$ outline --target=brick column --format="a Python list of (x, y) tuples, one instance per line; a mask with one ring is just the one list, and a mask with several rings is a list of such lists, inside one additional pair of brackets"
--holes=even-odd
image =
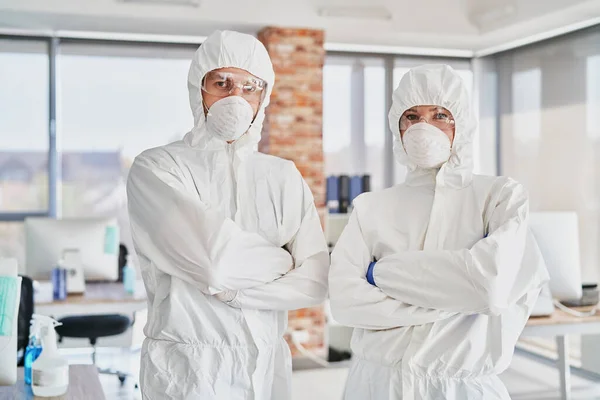
[[(320, 30), (298, 29), (267, 27), (259, 32), (258, 38), (266, 47), (273, 63), (276, 77), (270, 105), (267, 110), (262, 139), (259, 145), (260, 151), (294, 161), (297, 167), (312, 190), (322, 222), (325, 210), (325, 184), (322, 137), (322, 84), (325, 53), (324, 46), (324, 32)], [(304, 346), (317, 354), (325, 356), (327, 352), (325, 315), (322, 306), (289, 312), (289, 325), (291, 329), (306, 329), (311, 333), (311, 340)], [(297, 355), (297, 350), (291, 345), (292, 355)]]

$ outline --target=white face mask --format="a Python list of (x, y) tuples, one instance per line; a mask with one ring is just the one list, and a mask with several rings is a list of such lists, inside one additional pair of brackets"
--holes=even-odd
[(404, 147), (410, 161), (420, 167), (425, 169), (438, 168), (446, 162), (447, 162), (451, 154), (451, 143), (447, 135), (438, 128), (427, 123), (422, 122), (410, 126), (404, 133), (402, 140)]
[(240, 96), (229, 96), (216, 101), (209, 109), (206, 116), (206, 126), (209, 133), (219, 139), (229, 142), (238, 140), (241, 136), (247, 132), (251, 125), (254, 116), (254, 112), (250, 104)]

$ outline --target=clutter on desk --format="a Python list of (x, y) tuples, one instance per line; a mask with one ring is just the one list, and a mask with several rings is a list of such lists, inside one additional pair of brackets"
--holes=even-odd
[(53, 290), (53, 300), (65, 300), (67, 296), (67, 280), (66, 276), (67, 272), (66, 268), (64, 266), (64, 260), (59, 260), (56, 267), (52, 269), (51, 274), (51, 279)]
[(63, 265), (66, 270), (66, 288), (68, 294), (81, 294), (85, 292), (85, 279), (80, 249), (65, 249), (63, 252)]
[(57, 338), (55, 329), (60, 323), (52, 318), (41, 315), (35, 315), (33, 318), (39, 321), (39, 332), (42, 349), (38, 358), (31, 364), (31, 385), (34, 396), (45, 397), (63, 396), (67, 391), (69, 382), (69, 368), (67, 360), (58, 353), (57, 344)]
[[(81, 251), (75, 248), (67, 248), (62, 250), (62, 257), (51, 271), (51, 279), (53, 291), (53, 299), (57, 301), (65, 300), (69, 294), (84, 294), (86, 283)], [(123, 282), (127, 292), (131, 294), (135, 293), (136, 279), (136, 271), (132, 263), (132, 257), (129, 255), (125, 246), (121, 245), (119, 251), (119, 263), (123, 262), (124, 266), (118, 265), (120, 278), (119, 281)]]
[(584, 306), (593, 305), (597, 305), (600, 300), (600, 293), (598, 289), (598, 284), (582, 284), (582, 302)]
[(345, 214), (350, 212), (352, 208), (352, 204), (355, 198), (361, 194), (370, 191), (370, 175), (356, 176), (340, 175), (342, 176), (329, 176), (326, 181), (327, 185), (326, 191), (327, 207), (330, 214)]
[(582, 284), (582, 297), (578, 299), (568, 300), (563, 300), (562, 302), (565, 306), (570, 307), (577, 307), (596, 306), (600, 301), (600, 293), (598, 289), (598, 284)]

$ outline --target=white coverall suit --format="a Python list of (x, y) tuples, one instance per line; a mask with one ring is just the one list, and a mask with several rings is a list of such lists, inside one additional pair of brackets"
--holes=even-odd
[[(188, 82), (195, 125), (182, 141), (146, 151), (136, 158), (129, 175), (128, 194), (133, 238), (148, 296), (148, 318), (141, 358), (141, 387), (144, 399), (286, 400), (291, 398), (291, 356), (283, 336), (287, 326), (287, 310), (319, 305), (326, 295), (329, 263), (328, 251), (311, 192), (293, 162), (257, 152), (265, 111), (274, 82), (274, 72), (266, 49), (253, 36), (224, 31), (212, 34), (197, 51), (191, 65)], [(240, 68), (266, 81), (268, 91), (250, 130), (232, 145), (207, 134), (200, 83), (207, 72), (224, 67)], [(222, 302), (214, 294), (235, 294), (229, 303)]]
[[(531, 312), (547, 273), (537, 245), (528, 231), (528, 196), (520, 184), (509, 178), (474, 175), (472, 171), (472, 146), (475, 124), (467, 92), (459, 75), (448, 66), (430, 65), (413, 69), (406, 74), (394, 94), (388, 121), (395, 138), (394, 151), (397, 160), (409, 168), (405, 183), (379, 192), (364, 194), (355, 200), (353, 214), (333, 253), (329, 279), (332, 314), (338, 322), (355, 328), (352, 340), (353, 362), (346, 386), (345, 399), (355, 400), (442, 400), (509, 399), (508, 393), (497, 376), (509, 366), (516, 342)], [(400, 139), (399, 120), (405, 110), (418, 105), (437, 105), (448, 109), (455, 118), (455, 136), (449, 160), (438, 169), (421, 169), (409, 161)], [(369, 284), (365, 277), (368, 265), (377, 259), (373, 274), (376, 286)]]

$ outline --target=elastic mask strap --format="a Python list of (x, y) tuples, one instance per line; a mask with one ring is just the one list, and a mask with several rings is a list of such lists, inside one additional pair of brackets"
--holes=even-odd
[(203, 98), (202, 97), (202, 102), (203, 110), (205, 114), (205, 122), (206, 120), (209, 112), (209, 108), (206, 105)]

